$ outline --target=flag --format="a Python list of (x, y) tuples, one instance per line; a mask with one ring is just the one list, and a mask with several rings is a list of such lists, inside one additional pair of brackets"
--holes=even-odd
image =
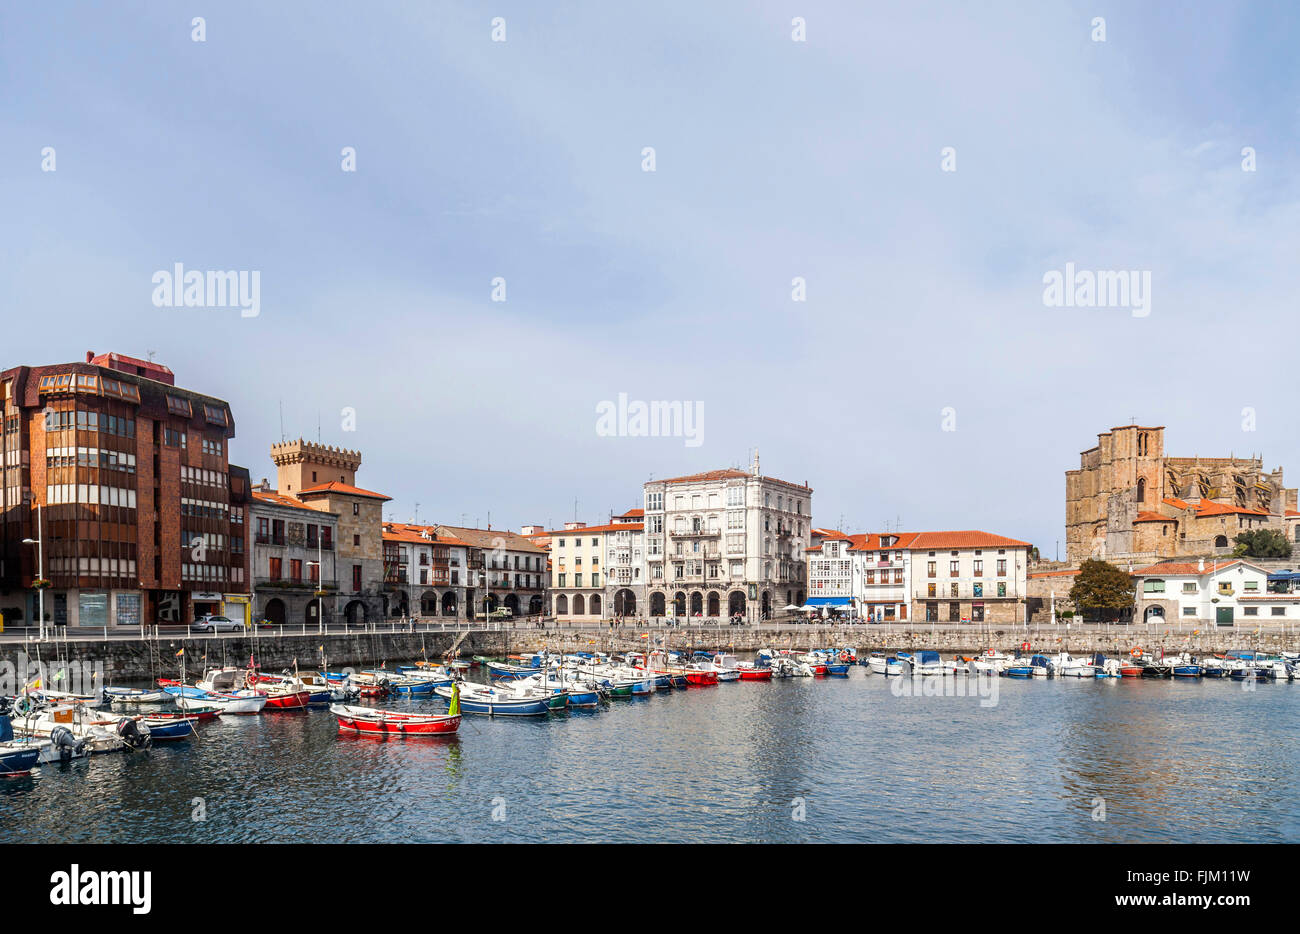
[(174, 657), (180, 657), (184, 655), (184, 649), (182, 648), (176, 653)]
[(65, 673), (65, 669), (60, 669), (54, 676), (52, 680), (55, 684), (61, 681)]
[(41, 678), (39, 677), (25, 686), (25, 690), (30, 689), (41, 690), (42, 684)]

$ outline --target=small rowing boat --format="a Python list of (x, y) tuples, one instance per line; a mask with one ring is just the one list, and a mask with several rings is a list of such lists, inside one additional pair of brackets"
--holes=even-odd
[(412, 714), (373, 708), (335, 704), (328, 709), (337, 718), (339, 732), (375, 736), (422, 737), (451, 735), (458, 732), (461, 717), (454, 693), (448, 715), (434, 715)]

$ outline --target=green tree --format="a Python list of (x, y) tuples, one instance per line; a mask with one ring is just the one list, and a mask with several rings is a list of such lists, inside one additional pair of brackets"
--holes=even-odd
[(1234, 540), (1237, 544), (1232, 554), (1239, 557), (1268, 558), (1286, 559), (1292, 556), (1292, 546), (1283, 531), (1265, 528), (1240, 533)]
[(1121, 611), (1134, 606), (1134, 582), (1128, 573), (1105, 561), (1091, 559), (1085, 561), (1069, 593), (1069, 599), (1079, 610), (1096, 612), (1104, 619), (1117, 619)]

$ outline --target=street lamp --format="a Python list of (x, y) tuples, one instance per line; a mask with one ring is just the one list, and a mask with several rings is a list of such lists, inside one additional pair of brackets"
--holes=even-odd
[(43, 530), (41, 518), (41, 504), (37, 503), (37, 529), (38, 535), (37, 539), (26, 538), (21, 541), (25, 544), (36, 544), (38, 548), (38, 575), (35, 583), (38, 593), (39, 638), (43, 640), (45, 636), (44, 589), (48, 582), (44, 579), (43, 566)]

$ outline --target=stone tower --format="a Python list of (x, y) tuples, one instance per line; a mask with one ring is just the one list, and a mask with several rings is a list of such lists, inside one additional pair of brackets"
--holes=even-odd
[(362, 460), (360, 452), (306, 441), (300, 439), (271, 445), (271, 458), (277, 469), (277, 488), (280, 493), (296, 496), (303, 490), (331, 482), (340, 482), (355, 487), (355, 476)]

